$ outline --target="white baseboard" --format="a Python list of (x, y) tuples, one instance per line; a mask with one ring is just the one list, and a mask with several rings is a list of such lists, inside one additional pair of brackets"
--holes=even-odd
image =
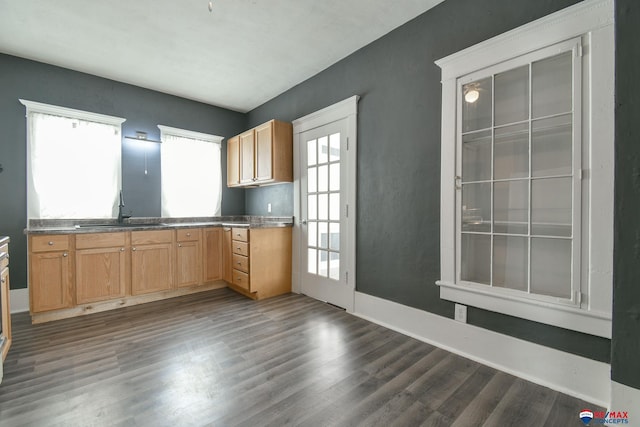
[(604, 407), (609, 407), (611, 386), (610, 373), (610, 365), (484, 329), (387, 300), (361, 293), (355, 292), (355, 315), (491, 367), (558, 391)]
[(12, 289), (10, 292), (10, 309), (11, 313), (17, 313), (22, 312), (29, 311), (29, 292), (27, 288), (21, 289)]
[(612, 381), (611, 382), (611, 404), (607, 409), (611, 411), (629, 411), (629, 418), (633, 417), (633, 420), (630, 419), (629, 421), (640, 425), (640, 390)]

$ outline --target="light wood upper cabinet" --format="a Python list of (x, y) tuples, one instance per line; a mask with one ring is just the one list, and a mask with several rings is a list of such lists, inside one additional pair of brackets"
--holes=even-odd
[(273, 137), (275, 122), (269, 122), (260, 126), (255, 129), (255, 175), (256, 181), (267, 181), (273, 179), (273, 165), (274, 161), (273, 156)]
[(204, 268), (204, 282), (210, 282), (222, 279), (223, 275), (223, 230), (220, 228), (208, 228), (203, 230), (204, 238), (203, 254)]
[(195, 286), (202, 283), (201, 240), (201, 229), (177, 230), (176, 267), (177, 274), (176, 283), (178, 287)]
[(126, 255), (125, 251), (126, 241), (124, 232), (112, 233), (81, 234), (76, 236), (76, 251), (75, 255), (76, 275), (76, 303), (81, 304), (106, 300), (125, 296), (126, 288)]
[[(227, 168), (228, 174), (227, 178), (228, 186), (256, 186), (293, 181), (293, 167), (292, 124), (275, 120), (272, 120), (228, 140), (228, 147)], [(239, 167), (239, 183), (237, 185), (235, 168), (237, 163)], [(239, 162), (236, 161), (236, 152), (239, 156)]]
[(69, 235), (40, 235), (38, 236), (30, 236), (29, 243), (29, 277), (30, 311), (34, 313), (73, 307), (73, 280), (71, 266), (70, 246)]
[(157, 231), (139, 231), (131, 232), (131, 269), (132, 295), (138, 295), (166, 290), (173, 288), (173, 267), (174, 254), (172, 242), (173, 238), (171, 230), (159, 230)]
[(255, 164), (254, 160), (255, 152), (255, 132), (253, 129), (244, 133), (239, 136), (240, 146), (240, 184), (253, 184), (255, 180)]
[(228, 139), (227, 146), (227, 184), (229, 187), (238, 186), (240, 183), (240, 151), (239, 136), (237, 136)]

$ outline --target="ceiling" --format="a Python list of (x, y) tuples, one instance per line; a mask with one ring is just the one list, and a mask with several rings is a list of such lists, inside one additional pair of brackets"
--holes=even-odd
[(324, 69), (434, 6), (444, 0), (212, 0), (213, 10), (209, 12), (209, 0), (116, 0), (98, 1), (76, 0), (0, 0), (0, 52), (47, 63), (243, 112), (251, 110)]

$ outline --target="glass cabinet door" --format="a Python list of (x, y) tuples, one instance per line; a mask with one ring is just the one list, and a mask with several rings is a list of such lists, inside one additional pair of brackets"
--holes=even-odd
[(517, 67), (500, 71), (460, 85), (459, 160), (459, 217), (458, 232), (459, 280), (541, 296), (568, 299), (572, 298), (572, 281), (574, 209), (576, 194), (574, 175), (576, 156), (574, 145), (574, 100), (575, 96), (573, 51), (568, 51), (557, 55), (530, 61)]

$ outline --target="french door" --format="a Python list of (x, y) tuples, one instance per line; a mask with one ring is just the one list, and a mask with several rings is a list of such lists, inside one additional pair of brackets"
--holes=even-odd
[(348, 151), (347, 140), (349, 120), (345, 118), (303, 132), (299, 134), (300, 206), (300, 268), (301, 292), (314, 298), (351, 310), (353, 306), (354, 288), (349, 282), (349, 239), (348, 196), (346, 198), (348, 186)]

